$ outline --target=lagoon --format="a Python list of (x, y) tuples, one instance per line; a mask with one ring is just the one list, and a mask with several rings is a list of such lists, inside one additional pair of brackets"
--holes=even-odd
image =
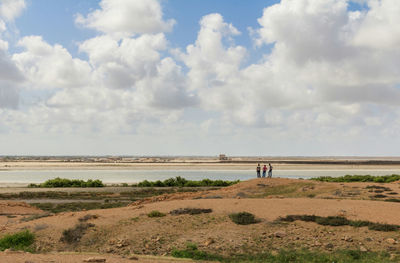
[[(160, 180), (164, 180), (173, 177), (181, 176), (189, 180), (200, 180), (208, 178), (214, 180), (240, 180), (242, 181), (252, 179), (256, 177), (255, 171), (251, 170), (2, 170), (0, 173), (0, 186), (8, 186), (13, 184), (24, 185), (31, 183), (41, 183), (47, 180), (58, 177), (70, 179), (80, 179), (84, 180), (93, 179), (99, 179), (107, 184), (136, 183), (145, 180), (153, 181)], [(376, 176), (394, 174), (400, 174), (400, 169), (382, 169), (378, 170), (366, 169), (361, 170), (349, 169), (341, 170), (277, 170), (273, 172), (273, 177), (300, 179), (309, 179), (313, 177), (324, 176), (331, 176), (336, 177), (348, 174), (367, 175), (367, 174)]]

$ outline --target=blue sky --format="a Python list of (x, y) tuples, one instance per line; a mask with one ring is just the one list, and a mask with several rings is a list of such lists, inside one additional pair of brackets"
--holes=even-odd
[(263, 0), (201, 0), (0, 0), (0, 142), (2, 146), (0, 154), (52, 154), (213, 155), (223, 152), (235, 155), (399, 155), (400, 111), (397, 105), (400, 98), (400, 69), (398, 47), (400, 40), (399, 20), (400, 2), (393, 0)]
[[(176, 24), (173, 31), (167, 33), (168, 39), (172, 48), (184, 48), (195, 41), (199, 27), (199, 19), (205, 15), (212, 13), (219, 13), (223, 15), (227, 22), (234, 23), (236, 28), (242, 33), (240, 36), (235, 37), (236, 44), (250, 47), (249, 51), (248, 64), (259, 59), (261, 53), (269, 52), (270, 46), (254, 48), (248, 29), (249, 27), (254, 28), (258, 27), (257, 17), (261, 17), (263, 9), (268, 6), (280, 2), (277, 0), (254, 0), (250, 1), (238, 0), (222, 0), (218, 1), (206, 0), (202, 1), (172, 0), (164, 0), (161, 3), (164, 8), (164, 14), (166, 18), (172, 18), (176, 20)], [(99, 0), (79, 0), (63, 1), (41, 0), (28, 0), (27, 7), (22, 16), (16, 20), (16, 25), (21, 36), (40, 35), (49, 43), (54, 44), (61, 44), (71, 52), (75, 56), (84, 58), (84, 54), (79, 54), (77, 43), (96, 35), (96, 31), (94, 30), (78, 27), (75, 22), (75, 14), (86, 14), (99, 7)]]

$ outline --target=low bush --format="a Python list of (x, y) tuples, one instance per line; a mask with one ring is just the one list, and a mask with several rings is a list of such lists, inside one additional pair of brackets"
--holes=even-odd
[(336, 216), (329, 216), (327, 217), (317, 217), (315, 222), (318, 224), (322, 225), (337, 226), (349, 225), (349, 220), (345, 219), (347, 218)]
[(208, 209), (194, 208), (179, 208), (181, 209), (172, 210), (170, 213), (170, 214), (175, 215), (179, 215), (186, 214), (193, 215), (205, 213), (211, 213), (212, 211), (212, 209)]
[(347, 175), (339, 177), (322, 176), (322, 177), (311, 178), (311, 180), (329, 182), (369, 182), (384, 183), (388, 183), (400, 180), (400, 175), (393, 174), (391, 175), (381, 176), (361, 175)]
[(369, 229), (371, 230), (387, 232), (393, 231), (397, 231), (399, 228), (399, 226), (397, 225), (386, 224), (374, 223), (370, 223), (368, 226)]
[(30, 247), (34, 242), (35, 238), (34, 234), (29, 231), (30, 230), (26, 230), (24, 231), (19, 232), (12, 234), (7, 234), (0, 239), (0, 251), (2, 251), (6, 249), (21, 250), (27, 251), (31, 250)]
[(66, 243), (71, 244), (78, 243), (83, 236), (86, 232), (88, 228), (96, 226), (94, 224), (88, 223), (80, 223), (76, 225), (75, 226), (75, 227), (68, 229), (64, 230), (60, 239), (60, 241)]
[(386, 198), (387, 196), (383, 194), (378, 194), (371, 196), (371, 198)]
[(392, 198), (388, 198), (390, 199), (386, 199), (383, 201), (390, 202), (400, 202), (400, 199)]
[(399, 225), (395, 225), (376, 223), (360, 220), (349, 220), (344, 217), (332, 216), (324, 217), (312, 215), (287, 215), (289, 216), (279, 218), (278, 221), (293, 222), (297, 220), (302, 221), (310, 222), (314, 222), (321, 225), (338, 226), (343, 226), (347, 225), (355, 227), (367, 227), (371, 230), (390, 232), (391, 231), (397, 231), (400, 227)]
[(349, 225), (355, 227), (365, 227), (370, 225), (371, 223), (372, 222), (361, 220), (355, 220), (353, 221), (349, 221)]
[(42, 210), (54, 213), (67, 212), (73, 212), (87, 210), (101, 209), (105, 209), (121, 207), (127, 206), (130, 202), (114, 202), (110, 203), (92, 202), (75, 202), (71, 203), (61, 203), (57, 204), (53, 203), (32, 203), (31, 205), (36, 207)]
[(156, 210), (154, 210), (147, 214), (147, 216), (152, 218), (155, 217), (162, 217), (166, 216), (166, 214), (158, 211)]
[(86, 215), (78, 219), (78, 221), (83, 222), (85, 222), (92, 219), (96, 219), (99, 217), (96, 215), (90, 214), (86, 214)]
[(259, 222), (259, 220), (257, 220), (253, 214), (246, 212), (240, 212), (238, 213), (233, 213), (229, 215), (230, 219), (235, 223), (241, 225), (245, 225), (254, 224)]
[(76, 188), (83, 187), (81, 188), (92, 187), (104, 187), (103, 181), (99, 180), (94, 180), (90, 179), (86, 181), (82, 180), (74, 179), (69, 179), (61, 178), (57, 177), (57, 178), (48, 180), (43, 183), (39, 184), (31, 184), (27, 187), (36, 188), (55, 188), (64, 187), (68, 188), (72, 187)]
[(186, 249), (182, 250), (173, 249), (171, 254), (173, 257), (180, 258), (188, 258), (196, 260), (219, 261), (221, 262), (224, 258), (221, 256), (213, 254), (210, 254), (206, 252), (198, 250), (197, 246), (196, 244), (188, 243)]
[(212, 180), (208, 179), (204, 179), (200, 181), (196, 181), (188, 180), (179, 176), (175, 178), (170, 178), (163, 181), (158, 180), (153, 182), (146, 180), (143, 181), (137, 184), (138, 187), (224, 187), (232, 185), (237, 183), (240, 182), (239, 180), (235, 181)]
[(392, 191), (390, 188), (382, 186), (372, 185), (370, 185), (365, 188), (367, 189), (375, 189), (385, 191)]

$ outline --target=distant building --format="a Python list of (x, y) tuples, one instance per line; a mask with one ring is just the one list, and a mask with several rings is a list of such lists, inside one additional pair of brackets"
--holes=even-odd
[(228, 157), (224, 154), (220, 154), (219, 156), (219, 160), (222, 161), (228, 160)]

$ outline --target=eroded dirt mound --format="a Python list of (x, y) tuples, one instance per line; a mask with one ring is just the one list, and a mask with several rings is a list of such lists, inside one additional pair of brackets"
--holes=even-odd
[(37, 208), (31, 206), (24, 202), (6, 201), (0, 201), (0, 214), (3, 215), (23, 215), (38, 214), (43, 213), (43, 211)]

